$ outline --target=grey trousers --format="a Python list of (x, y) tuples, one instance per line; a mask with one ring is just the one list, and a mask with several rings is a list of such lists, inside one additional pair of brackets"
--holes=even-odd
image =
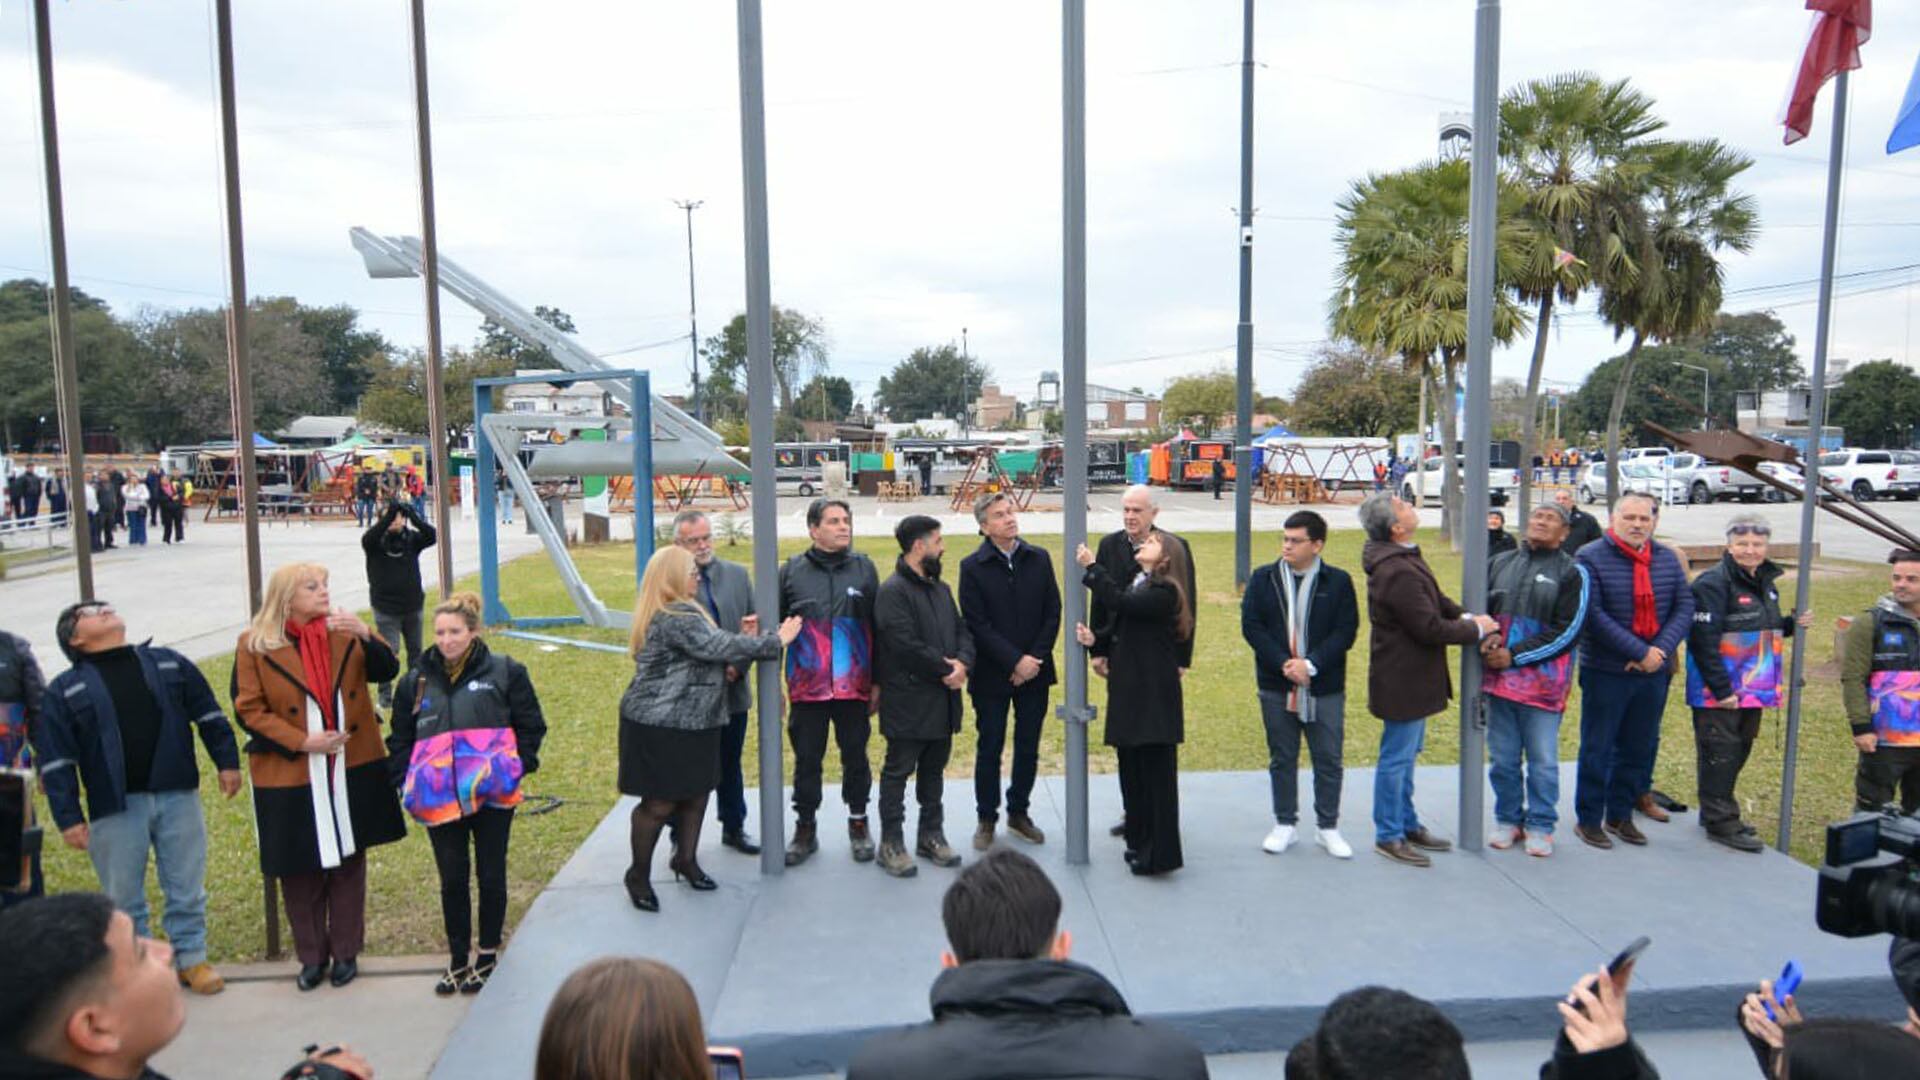
[[(376, 632), (401, 656), (403, 669), (411, 669), (420, 656), (422, 644), (422, 616), (418, 609), (403, 614), (391, 613), (375, 609)], [(391, 683), (382, 683), (379, 688), (379, 698), (383, 705), (390, 702)]]
[(1297, 714), (1286, 710), (1286, 693), (1260, 690), (1258, 694), (1270, 757), (1269, 766), (1273, 815), (1278, 824), (1296, 825), (1298, 814), (1298, 768), (1300, 744), (1304, 736), (1312, 763), (1315, 813), (1318, 827), (1331, 829), (1337, 826), (1343, 779), (1344, 693), (1314, 697), (1314, 721), (1304, 724)]

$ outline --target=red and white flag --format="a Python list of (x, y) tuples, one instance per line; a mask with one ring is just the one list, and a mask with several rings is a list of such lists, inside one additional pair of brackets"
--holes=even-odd
[(1808, 39), (1784, 110), (1785, 144), (1791, 144), (1807, 136), (1811, 128), (1815, 104), (1820, 89), (1840, 71), (1861, 67), (1860, 46), (1869, 40), (1871, 29), (1871, 0), (1806, 0), (1806, 7), (1815, 13)]

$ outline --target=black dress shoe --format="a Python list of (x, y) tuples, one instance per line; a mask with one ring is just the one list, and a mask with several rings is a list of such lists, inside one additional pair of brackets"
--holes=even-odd
[(637, 879), (630, 873), (624, 881), (632, 906), (638, 910), (657, 913), (660, 909), (658, 898), (649, 881), (644, 878)]
[(319, 964), (302, 966), (296, 978), (296, 985), (302, 992), (314, 990), (321, 982), (326, 974), (326, 966)]
[(676, 879), (684, 878), (689, 886), (696, 891), (713, 891), (718, 889), (717, 883), (698, 866), (697, 861), (684, 864), (670, 862), (669, 866)]
[(724, 832), (721, 842), (723, 846), (747, 855), (756, 855), (760, 853), (762, 848), (750, 835), (741, 830)]
[(1120, 821), (1109, 828), (1109, 835), (1116, 837), (1124, 836), (1126, 829), (1126, 822), (1124, 816)]
[(357, 960), (339, 960), (333, 964), (329, 977), (330, 984), (335, 987), (344, 987), (355, 979), (358, 974)]

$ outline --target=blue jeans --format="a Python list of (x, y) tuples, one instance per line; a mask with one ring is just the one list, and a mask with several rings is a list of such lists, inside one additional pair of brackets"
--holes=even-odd
[(514, 496), (512, 490), (503, 484), (496, 489), (496, 499), (500, 524), (509, 524), (513, 523), (513, 514)]
[[(1490, 760), (1489, 779), (1495, 797), (1494, 812), (1495, 821), (1504, 827), (1521, 827), (1530, 832), (1551, 834), (1557, 821), (1556, 803), (1559, 796), (1557, 742), (1562, 713), (1522, 705), (1490, 694), (1486, 699), (1488, 716), (1487, 745)], [(1522, 754), (1525, 758), (1524, 789), (1522, 779)]]
[(1384, 722), (1374, 782), (1373, 810), (1377, 843), (1392, 843), (1402, 840), (1408, 834), (1422, 829), (1413, 805), (1414, 771), (1418, 755), (1423, 748), (1426, 719), (1404, 722), (1392, 721)]
[(145, 545), (147, 541), (146, 535), (147, 529), (147, 516), (145, 510), (141, 510), (128, 514), (128, 523), (129, 543), (133, 545)]
[[(715, 800), (718, 818), (725, 833), (738, 832), (744, 829), (747, 813), (747, 806), (744, 796), (744, 779), (742, 767), (742, 757), (748, 724), (748, 712), (730, 713), (722, 735), (720, 768)], [(752, 678), (750, 670), (743, 678)]]
[(162, 922), (178, 968), (184, 970), (206, 960), (206, 830), (197, 790), (127, 793), (125, 810), (90, 822), (88, 851), (103, 892), (132, 919), (137, 936), (148, 936), (149, 927), (145, 885), (149, 847), (153, 851), (164, 903)]
[(1653, 676), (1630, 673), (1611, 673), (1583, 666), (1579, 675), (1582, 692), (1581, 735), (1575, 797), (1576, 820), (1584, 827), (1599, 827), (1604, 821), (1628, 820), (1637, 798), (1649, 791), (1659, 742), (1661, 721), (1669, 691), (1670, 671)]

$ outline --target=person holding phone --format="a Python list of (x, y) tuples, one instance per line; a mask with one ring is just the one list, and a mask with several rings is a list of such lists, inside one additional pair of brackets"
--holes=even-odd
[(1178, 747), (1184, 740), (1184, 709), (1181, 669), (1193, 631), (1192, 600), (1184, 584), (1190, 578), (1185, 545), (1157, 532), (1149, 532), (1132, 555), (1141, 571), (1123, 583), (1083, 543), (1076, 548), (1075, 561), (1083, 570), (1083, 582), (1110, 617), (1098, 633), (1082, 622), (1075, 625), (1076, 640), (1087, 648), (1101, 647), (1107, 658), (1108, 700), (1104, 741), (1116, 749), (1124, 815), (1125, 857), (1134, 875), (1151, 876), (1175, 871), (1183, 865), (1178, 806)]
[(1556, 1005), (1564, 1024), (1556, 1039), (1551, 1058), (1540, 1069), (1541, 1080), (1658, 1080), (1659, 1072), (1631, 1037), (1627, 1021), (1628, 989), (1634, 962), (1649, 942), (1643, 936), (1606, 966), (1577, 980), (1566, 999)]
[(325, 565), (296, 562), (276, 569), (266, 585), (260, 610), (239, 638), (234, 655), (232, 695), (239, 724), (252, 736), (247, 744), (262, 874), (269, 880), (279, 878), (300, 967), (295, 983), (302, 992), (316, 988), (323, 978), (338, 988), (358, 977), (357, 957), (364, 944), (368, 848), (404, 839), (406, 824), (392, 784), (371, 687), (399, 675), (400, 664), (391, 647), (362, 620), (332, 605)]
[[(30, 732), (38, 722), (44, 697), (45, 680), (27, 639), (0, 630), (0, 768), (32, 770)], [(35, 850), (28, 854), (25, 873), (19, 890), (0, 890), (0, 909), (43, 894), (44, 888), (40, 852)], [(26, 800), (27, 825), (31, 824), (31, 798)]]
[[(404, 646), (403, 664), (409, 669), (418, 662), (422, 647), (422, 608), (425, 596), (419, 565), (419, 555), (437, 542), (437, 530), (411, 505), (395, 496), (361, 537), (369, 589), (369, 601), (380, 636), (397, 648)], [(382, 681), (379, 687), (379, 706), (384, 709), (391, 706), (390, 683)]]

